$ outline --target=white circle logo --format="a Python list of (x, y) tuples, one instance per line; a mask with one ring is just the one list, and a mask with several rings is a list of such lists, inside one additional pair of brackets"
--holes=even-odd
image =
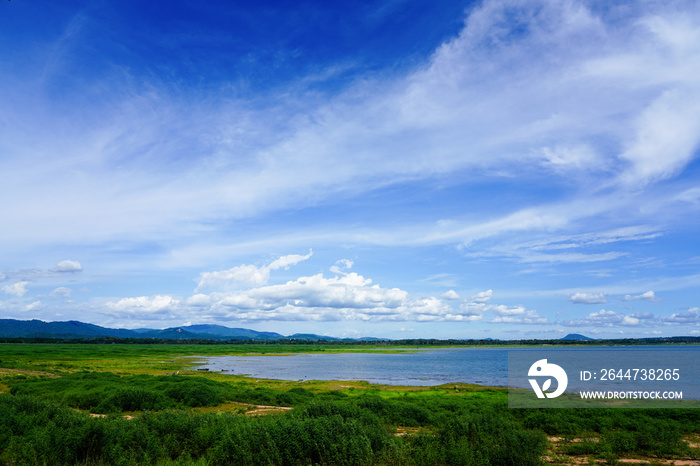
[[(530, 368), (528, 372), (528, 377), (547, 377), (542, 386), (539, 385), (537, 379), (528, 379), (538, 398), (555, 398), (561, 395), (567, 387), (568, 381), (568, 377), (565, 371), (559, 365), (548, 363), (546, 359), (542, 359), (535, 362)], [(550, 393), (547, 393), (551, 385), (553, 377), (557, 382), (556, 390)]]

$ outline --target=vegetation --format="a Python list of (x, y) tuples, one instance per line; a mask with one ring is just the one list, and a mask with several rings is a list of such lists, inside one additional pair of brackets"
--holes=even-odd
[(303, 346), (316, 345), (328, 347), (363, 347), (361, 348), (407, 346), (411, 347), (442, 346), (537, 346), (547, 345), (568, 346), (591, 346), (612, 345), (621, 346), (687, 344), (700, 345), (700, 337), (685, 336), (647, 338), (633, 338), (594, 340), (570, 339), (522, 339), (518, 340), (470, 339), (461, 340), (419, 339), (381, 340), (331, 339), (314, 335), (302, 335), (298, 337), (286, 337), (278, 339), (258, 339), (246, 337), (238, 337), (227, 339), (223, 337), (211, 338), (197, 337), (195, 333), (190, 336), (177, 338), (127, 337), (98, 336), (94, 337), (77, 336), (63, 337), (56, 335), (24, 337), (0, 337), (0, 343), (84, 344), (159, 345), (220, 345), (253, 346)]
[[(585, 409), (508, 409), (506, 390), (458, 384), (438, 387), (379, 387), (361, 383), (257, 381), (218, 373), (199, 373), (188, 369), (183, 356), (194, 353), (205, 354), (208, 347), (163, 346), (141, 353), (132, 345), (0, 345), (0, 368), (0, 386), (0, 418), (0, 464), (32, 464), (43, 465), (108, 464), (207, 465), (232, 464), (299, 465), (537, 465), (545, 461), (566, 464), (575, 456), (614, 464), (620, 458), (637, 458), (652, 462), (665, 458), (700, 458), (700, 451), (684, 441), (691, 437), (696, 445), (700, 427), (700, 410)], [(252, 416), (258, 404), (294, 407), (276, 415)], [(163, 367), (172, 372), (180, 371), (180, 375), (163, 375)]]

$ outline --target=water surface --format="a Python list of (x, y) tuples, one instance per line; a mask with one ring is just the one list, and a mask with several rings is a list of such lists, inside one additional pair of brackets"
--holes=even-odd
[(618, 347), (566, 347), (548, 348), (544, 347), (522, 348), (507, 347), (477, 348), (439, 348), (400, 350), (389, 352), (313, 353), (266, 356), (222, 356), (202, 358), (203, 364), (200, 368), (260, 378), (286, 380), (336, 380), (340, 381), (361, 380), (376, 384), (419, 386), (431, 386), (449, 383), (471, 383), (489, 386), (508, 386), (508, 353), (513, 351), (524, 352), (560, 351), (577, 352), (583, 358), (590, 358), (596, 362), (604, 363), (606, 352), (624, 353), (634, 362), (635, 352), (643, 352), (644, 361), (639, 361), (640, 365), (653, 367), (655, 363), (648, 355), (658, 354), (661, 362), (669, 359), (661, 353), (669, 351), (681, 351), (688, 355), (677, 362), (692, 367), (700, 367), (700, 346), (622, 346)]

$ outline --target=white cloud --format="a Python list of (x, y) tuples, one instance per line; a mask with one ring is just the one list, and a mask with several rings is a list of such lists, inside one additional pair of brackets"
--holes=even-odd
[(31, 303), (26, 305), (25, 307), (25, 311), (33, 311), (40, 308), (42, 304), (40, 301), (35, 301)]
[(683, 313), (674, 313), (670, 316), (661, 319), (666, 324), (693, 325), (700, 325), (700, 308), (694, 307)]
[(656, 297), (653, 290), (652, 292), (651, 290), (636, 296), (626, 295), (622, 299), (622, 301), (636, 301), (641, 300), (651, 302), (658, 302), (663, 300)]
[(496, 305), (494, 306), (490, 306), (490, 308), (496, 315), (501, 317), (523, 315), (526, 313), (526, 309), (521, 306), (509, 307), (502, 305)]
[(576, 292), (570, 296), (570, 300), (572, 303), (583, 304), (597, 304), (608, 303), (604, 293), (594, 293)]
[(493, 313), (496, 316), (487, 321), (490, 323), (499, 323), (510, 324), (514, 323), (527, 324), (543, 324), (549, 321), (545, 318), (541, 317), (535, 310), (528, 310), (522, 306), (509, 306), (497, 304), (489, 304), (494, 291), (490, 290), (478, 293), (469, 299), (462, 302), (459, 308), (459, 313), (461, 320), (474, 321), (482, 321), (487, 312)]
[(326, 321), (346, 319), (355, 320), (431, 320), (438, 319), (450, 309), (436, 298), (411, 299), (407, 292), (396, 288), (388, 289), (372, 284), (372, 280), (364, 278), (356, 273), (349, 273), (329, 278), (320, 274), (301, 278), (281, 284), (255, 287), (250, 289), (206, 294), (197, 294), (187, 300), (187, 305), (206, 307), (207, 313), (224, 321), (237, 320), (247, 321), (268, 320), (305, 320)]
[[(348, 321), (353, 320), (379, 322), (395, 321), (436, 322), (474, 322), (483, 320), (485, 313), (491, 311), (497, 316), (492, 322), (516, 322), (510, 318), (516, 316), (519, 323), (540, 323), (545, 321), (534, 311), (528, 311), (523, 308), (489, 304), (493, 291), (489, 290), (478, 293), (469, 301), (465, 301), (456, 309), (445, 302), (447, 298), (427, 297), (414, 298), (406, 291), (396, 288), (385, 288), (354, 272), (348, 272), (328, 278), (321, 273), (311, 276), (303, 276), (285, 283), (254, 285), (244, 289), (226, 289), (209, 293), (198, 292), (186, 299), (180, 300), (167, 296), (126, 298), (106, 303), (104, 314), (116, 317), (134, 319), (147, 319), (186, 318), (194, 313), (209, 320), (224, 322), (235, 321), (248, 322), (271, 321)], [(293, 259), (273, 262), (275, 267), (304, 260), (308, 256), (297, 256)], [(449, 301), (458, 298), (455, 294), (449, 293)], [(237, 266), (233, 271), (244, 270)]]
[(20, 281), (15, 283), (2, 286), (2, 289), (6, 294), (15, 296), (20, 297), (24, 296), (27, 292), (27, 285), (30, 283), (27, 281)]
[(276, 270), (282, 268), (286, 270), (291, 266), (308, 259), (314, 254), (311, 250), (307, 255), (290, 255), (282, 256), (271, 263), (266, 267), (270, 270)]
[[(620, 156), (631, 163), (632, 169), (623, 175), (623, 180), (629, 184), (646, 183), (670, 177), (686, 165), (694, 156), (700, 144), (700, 90), (696, 81), (693, 88), (677, 88), (665, 92), (654, 101), (638, 119), (635, 139), (629, 143), (629, 147)], [(700, 59), (697, 49), (695, 59)]]
[(353, 261), (346, 259), (342, 259), (337, 261), (336, 260), (336, 264), (330, 267), (330, 271), (337, 274), (343, 274), (347, 273), (346, 271), (351, 269), (353, 265)]
[(455, 300), (459, 299), (459, 294), (455, 291), (451, 289), (441, 295), (441, 298), (444, 299), (451, 300)]
[(117, 318), (132, 318), (148, 320), (158, 320), (168, 318), (174, 318), (177, 314), (180, 303), (180, 301), (170, 296), (164, 295), (157, 295), (152, 297), (143, 296), (139, 297), (123, 298), (115, 302), (107, 302), (104, 306), (106, 309), (102, 311), (103, 314)]
[(248, 286), (260, 286), (266, 284), (269, 279), (271, 270), (276, 270), (282, 268), (286, 269), (300, 262), (308, 259), (312, 256), (312, 252), (306, 255), (289, 255), (280, 257), (269, 264), (265, 266), (259, 267), (252, 265), (243, 265), (234, 267), (228, 270), (202, 273), (198, 285), (195, 290), (197, 292), (207, 288), (229, 288), (241, 284)]
[(540, 150), (543, 158), (542, 164), (556, 172), (567, 173), (573, 169), (598, 170), (605, 168), (606, 161), (589, 146), (584, 144), (575, 146), (567, 147), (558, 146), (554, 147), (544, 147)]
[(524, 257), (520, 260), (525, 263), (582, 263), (606, 261), (617, 259), (626, 255), (625, 253), (611, 251), (611, 252), (593, 254), (577, 253), (540, 254), (532, 254)]
[[(623, 11), (589, 8), (585, 1), (487, 1), (470, 10), (462, 31), (439, 47), (425, 64), (402, 76), (381, 80), (365, 75), (354, 85), (330, 98), (314, 100), (310, 96), (302, 107), (293, 88), (282, 89), (273, 110), (254, 109), (257, 100), (211, 104), (216, 99), (182, 99), (182, 102), (148, 82), (143, 91), (127, 84), (137, 80), (117, 79), (121, 83), (111, 95), (79, 110), (87, 123), (62, 133), (52, 125), (65, 117), (17, 105), (6, 110), (18, 113), (17, 123), (6, 128), (2, 136), (16, 152), (15, 177), (0, 187), (0, 194), (16, 192), (32, 180), (34, 188), (5, 218), (15, 227), (0, 237), (4, 244), (33, 244), (74, 239), (109, 240), (137, 231), (145, 239), (182, 232), (183, 238), (205, 225), (216, 230), (219, 218), (251, 218), (274, 210), (315, 205), (319, 200), (350, 194), (350, 196), (410, 178), (433, 177), (471, 168), (480, 172), (517, 173), (542, 161), (563, 175), (568, 170), (614, 173), (612, 176), (632, 182), (663, 178), (678, 172), (692, 158), (692, 149), (698, 144), (698, 101), (696, 70), (691, 66), (698, 61), (698, 14), (692, 2), (680, 2), (678, 7), (636, 2)], [(464, 230), (463, 241), (503, 232), (560, 228), (578, 214), (572, 209), (562, 215), (538, 215), (535, 209)], [(164, 170), (158, 161), (176, 160), (181, 153), (199, 154), (195, 163)], [(48, 137), (34, 137), (35, 133), (21, 127), (22, 120), (37, 122)], [(13, 92), (34, 92), (32, 87), (3, 86)], [(564, 179), (587, 186), (591, 180), (584, 176)], [(582, 259), (582, 256), (559, 257), (557, 261)], [(100, 153), (100, 163), (84, 163)], [(395, 163), (394, 153), (402, 153), (402, 164)], [(48, 163), (35, 163), (41, 153)], [(29, 115), (45, 114), (43, 122)], [(39, 108), (55, 108), (38, 101)], [(609, 147), (624, 147), (619, 154)]]
[(548, 323), (548, 319), (540, 316), (536, 310), (528, 310), (521, 306), (508, 307), (503, 305), (492, 305), (488, 307), (497, 316), (489, 321), (491, 323), (502, 323), (535, 324), (544, 324)]
[(466, 301), (460, 304), (458, 316), (459, 314), (464, 320), (473, 321), (478, 321), (483, 320), (483, 316), (488, 307), (485, 303), (471, 302), (466, 302)]
[(82, 265), (77, 261), (68, 260), (64, 260), (59, 262), (55, 267), (51, 269), (51, 272), (60, 273), (65, 273), (78, 272), (83, 270)]
[(59, 287), (55, 289), (50, 293), (50, 297), (55, 298), (70, 298), (72, 293), (72, 289), (67, 287)]
[[(548, 319), (540, 316), (536, 310), (525, 310), (521, 308), (514, 308), (501, 313), (497, 313), (498, 316), (488, 322), (493, 323), (500, 323), (523, 324), (544, 324), (549, 323)], [(517, 310), (519, 312), (513, 312)]]
[(587, 327), (585, 326), (600, 327), (629, 326), (649, 325), (653, 325), (659, 321), (650, 313), (639, 313), (625, 314), (603, 309), (599, 311), (591, 313), (586, 317), (581, 319), (562, 321), (561, 325), (572, 327)]
[(486, 303), (492, 298), (493, 292), (490, 288), (489, 290), (482, 292), (480, 292), (475, 295), (471, 297), (472, 302), (477, 303)]
[[(518, 240), (501, 240), (491, 246), (482, 246), (480, 251), (467, 253), (472, 257), (480, 257), (504, 259), (511, 259), (520, 263), (538, 266), (549, 266), (572, 263), (588, 263), (612, 261), (627, 257), (627, 253), (614, 251), (589, 253), (585, 250), (619, 242), (635, 242), (648, 241), (662, 236), (657, 227), (646, 225), (635, 225), (628, 227), (576, 234), (542, 235), (537, 239), (526, 241)], [(556, 211), (559, 218), (573, 220), (584, 216), (595, 215), (619, 202), (612, 198), (603, 200), (589, 200), (588, 205), (580, 204), (564, 206), (549, 206)], [(568, 214), (563, 210), (570, 210)], [(545, 225), (542, 229), (548, 229)]]
[(232, 268), (228, 270), (202, 273), (198, 284), (195, 291), (200, 291), (206, 288), (215, 288), (223, 286), (230, 286), (233, 284), (241, 284), (249, 286), (257, 286), (265, 284), (269, 278), (270, 270), (267, 266), (257, 267), (253, 265), (240, 265)]

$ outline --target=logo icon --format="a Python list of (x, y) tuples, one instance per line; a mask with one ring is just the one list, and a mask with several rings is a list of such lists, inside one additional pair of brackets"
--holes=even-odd
[[(567, 387), (568, 381), (568, 377), (565, 371), (559, 365), (548, 363), (546, 359), (541, 359), (532, 364), (528, 372), (528, 377), (548, 377), (540, 388), (537, 379), (528, 379), (538, 398), (555, 398), (561, 395)], [(557, 386), (556, 390), (550, 393), (544, 393), (551, 387), (552, 377), (557, 381)]]

